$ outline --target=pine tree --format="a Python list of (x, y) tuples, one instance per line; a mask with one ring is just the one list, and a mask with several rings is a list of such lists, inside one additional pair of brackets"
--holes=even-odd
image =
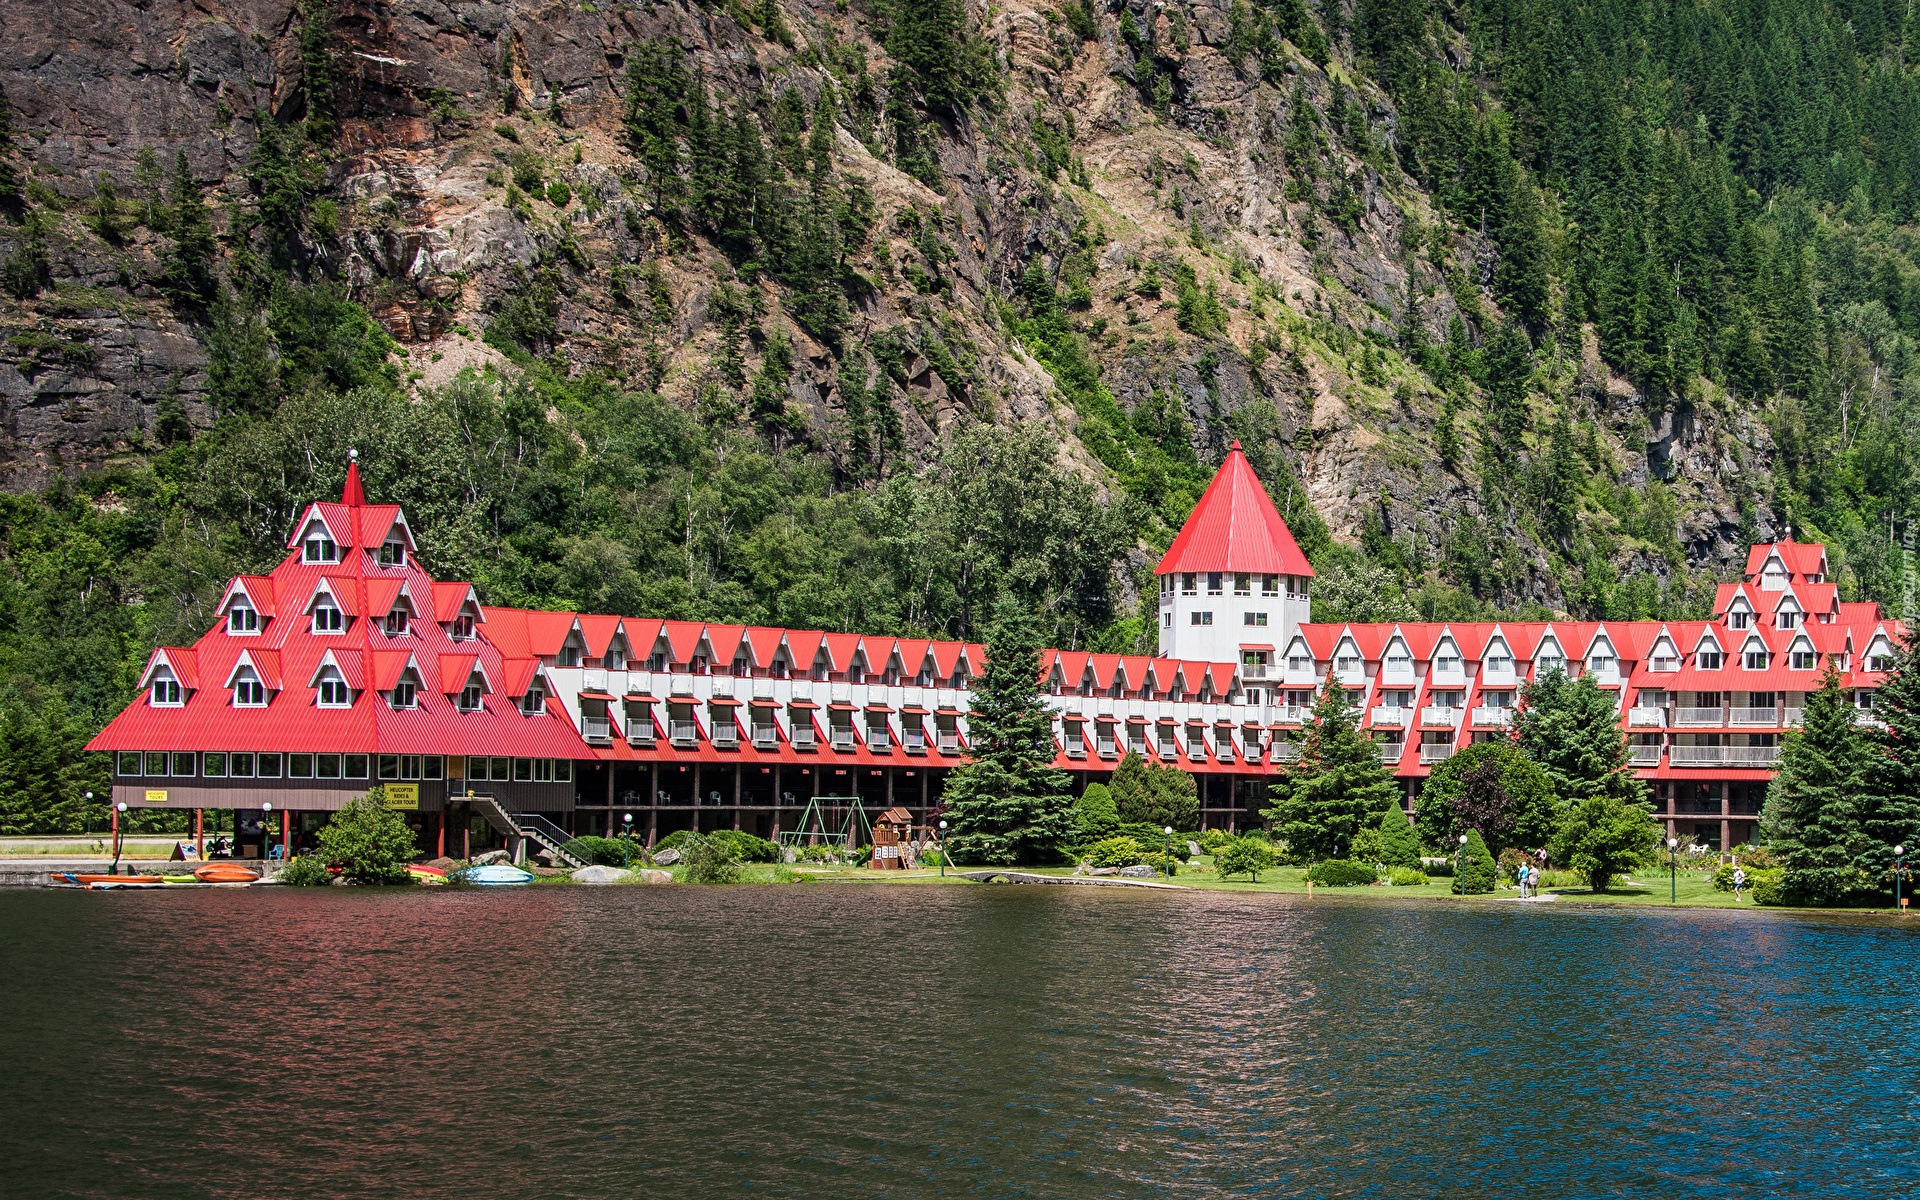
[(1377, 844), (1379, 862), (1389, 867), (1417, 867), (1420, 863), (1420, 849), (1419, 838), (1397, 800), (1382, 811)]
[(1563, 671), (1556, 670), (1525, 685), (1515, 723), (1515, 740), (1524, 755), (1546, 772), (1560, 801), (1570, 804), (1600, 793), (1645, 808), (1646, 786), (1630, 771), (1625, 731), (1620, 727), (1614, 696), (1596, 686), (1590, 674), (1571, 681)]
[(1920, 638), (1911, 632), (1897, 645), (1891, 666), (1881, 687), (1874, 694), (1874, 715), (1885, 725), (1861, 731), (1867, 747), (1860, 800), (1860, 826), (1867, 843), (1858, 863), (1874, 880), (1884, 880), (1894, 865), (1893, 847), (1901, 846), (1920, 856), (1920, 654)]
[(1074, 804), (1067, 774), (1052, 765), (1055, 749), (1049, 713), (1040, 696), (1039, 638), (1030, 615), (1012, 595), (1002, 595), (996, 606), (995, 619), (988, 636), (988, 663), (972, 695), (971, 742), (966, 761), (948, 777), (944, 797), (952, 827), (951, 848), (958, 859), (995, 864), (1042, 861), (1055, 855), (1075, 834)]
[(1280, 798), (1273, 807), (1262, 811), (1262, 816), (1274, 824), (1274, 833), (1285, 840), (1291, 857), (1299, 861), (1315, 861), (1342, 856), (1362, 829), (1376, 822), (1383, 809), (1397, 801), (1399, 787), (1383, 768), (1379, 754), (1358, 726), (1360, 710), (1348, 705), (1346, 688), (1331, 674), (1315, 703), (1306, 729), (1301, 754), (1287, 781), (1279, 785)]
[(1873, 859), (1870, 843), (1862, 828), (1859, 796), (1867, 785), (1868, 750), (1840, 685), (1838, 673), (1829, 666), (1817, 691), (1808, 696), (1800, 730), (1787, 733), (1781, 749), (1779, 771), (1768, 789), (1761, 825), (1785, 869), (1782, 883), (1789, 894), (1808, 901), (1831, 903), (1871, 885), (1862, 864)]
[(1497, 882), (1497, 864), (1479, 830), (1469, 830), (1462, 864), (1451, 890), (1456, 894), (1474, 895), (1493, 892)]
[(203, 201), (201, 188), (191, 173), (184, 150), (177, 153), (171, 184), (170, 245), (162, 255), (158, 287), (177, 302), (202, 306), (214, 301), (218, 285), (214, 270), (217, 246), (210, 215)]
[[(645, 170), (655, 208), (670, 211), (685, 192), (682, 170), (680, 113), (687, 107), (699, 108), (704, 126), (706, 103), (703, 84), (699, 95), (690, 97), (681, 48), (649, 41), (636, 45), (628, 65), (626, 137)], [(696, 166), (710, 166), (704, 160)]]
[(18, 171), (12, 160), (14, 145), (11, 107), (3, 91), (0, 91), (0, 209), (10, 213), (17, 212), (21, 201), (21, 192)]
[(1109, 788), (1104, 784), (1093, 783), (1088, 785), (1075, 805), (1075, 817), (1080, 838), (1084, 841), (1096, 841), (1115, 836), (1119, 831), (1121, 820)]

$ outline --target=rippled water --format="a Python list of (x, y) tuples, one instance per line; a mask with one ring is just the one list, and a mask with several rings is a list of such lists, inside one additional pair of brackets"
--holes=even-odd
[(432, 892), (0, 893), (0, 1063), (0, 1196), (1045, 1196), (1894, 1195), (1918, 1180), (1911, 934), (1882, 922), (1792, 916), (1053, 888), (822, 886)]

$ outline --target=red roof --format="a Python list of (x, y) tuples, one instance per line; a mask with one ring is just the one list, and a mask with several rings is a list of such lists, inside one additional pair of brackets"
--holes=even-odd
[(605, 655), (614, 634), (620, 627), (620, 619), (616, 616), (587, 615), (582, 613), (577, 619), (586, 644), (585, 655), (597, 659)]
[(786, 630), (777, 628), (749, 627), (745, 632), (745, 638), (752, 651), (753, 666), (764, 669), (771, 667)]
[(1307, 575), (1315, 574), (1244, 455), (1239, 443), (1235, 440), (1216, 475), (1155, 571), (1157, 575), (1177, 571), (1223, 571)]

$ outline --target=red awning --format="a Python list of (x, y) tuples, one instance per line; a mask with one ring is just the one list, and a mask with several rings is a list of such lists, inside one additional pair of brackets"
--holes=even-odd
[(926, 708), (916, 705), (908, 705), (902, 707), (899, 711), (904, 715), (910, 715), (919, 716), (932, 715)]
[(577, 693), (580, 699), (611, 701), (615, 698), (605, 690), (590, 689)]
[(809, 700), (799, 699), (794, 699), (789, 702), (791, 708), (806, 710), (817, 710), (820, 706), (816, 703)]
[(1126, 718), (1126, 723), (1131, 724), (1147, 724), (1147, 719), (1143, 716), (1130, 716)]
[(729, 697), (710, 697), (708, 701), (710, 705), (721, 707), (737, 707), (740, 702), (736, 699)]
[(827, 707), (831, 711), (856, 711), (857, 707), (849, 702), (839, 701), (829, 702)]
[(1243, 650), (1271, 651), (1275, 648), (1270, 644), (1262, 644), (1242, 643), (1239, 648)]
[(646, 703), (650, 704), (656, 702), (656, 698), (649, 693), (643, 692), (629, 692), (624, 695), (623, 699), (628, 702)]
[(866, 707), (866, 711), (870, 713), (892, 713), (895, 709), (885, 704), (869, 703)]
[(778, 702), (769, 698), (756, 698), (749, 702), (751, 707), (778, 708)]

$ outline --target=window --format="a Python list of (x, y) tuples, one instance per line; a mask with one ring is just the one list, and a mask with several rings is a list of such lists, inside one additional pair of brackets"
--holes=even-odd
[(1798, 627), (1800, 612), (1783, 610), (1776, 614), (1776, 627), (1782, 629), (1792, 629)]
[(1243, 612), (1243, 624), (1247, 626), (1264, 627), (1268, 625), (1268, 612)]
[(533, 764), (533, 782), (553, 782), (553, 759), (534, 759)]
[(348, 707), (351, 703), (350, 690), (344, 681), (336, 676), (323, 678), (319, 685), (319, 705), (327, 707)]
[(347, 754), (342, 756), (344, 768), (344, 777), (351, 779), (367, 779), (369, 769), (369, 756), (365, 754)]
[(166, 776), (169, 772), (169, 759), (166, 752), (145, 752), (145, 774), (151, 776)]
[(332, 563), (337, 561), (338, 553), (336, 544), (330, 539), (324, 536), (313, 536), (305, 540), (303, 550), (303, 561), (309, 563)]
[(1670, 647), (1663, 646), (1656, 651), (1649, 668), (1656, 672), (1670, 672), (1677, 671), (1679, 666), (1678, 659), (1671, 651)]
[(257, 776), (263, 778), (280, 778), (282, 757), (279, 753), (263, 753), (256, 756)]
[(1190, 614), (1190, 624), (1196, 626), (1211, 626), (1213, 622), (1213, 613), (1209, 611), (1195, 611)]
[(341, 769), (340, 754), (320, 754), (315, 756), (316, 776), (320, 778), (339, 778)]
[(1183, 595), (1197, 595), (1197, 574), (1192, 572), (1186, 572), (1181, 574), (1181, 591)]
[(235, 634), (245, 634), (258, 632), (258, 615), (252, 607), (245, 605), (236, 605), (228, 610), (228, 632)]
[(344, 627), (343, 613), (330, 602), (323, 602), (314, 608), (311, 621), (311, 632), (316, 633), (337, 633), (342, 631)]
[(140, 752), (130, 751), (122, 751), (117, 754), (117, 773), (124, 776), (138, 776), (142, 774), (142, 757)]
[(383, 566), (404, 566), (406, 562), (406, 551), (404, 543), (395, 541), (389, 541), (382, 544), (379, 553), (379, 563)]
[(245, 752), (234, 752), (229, 757), (229, 764), (230, 774), (235, 777), (248, 778), (255, 777), (256, 757), (253, 753)]
[(224, 777), (227, 771), (227, 757), (224, 753), (214, 752), (207, 752), (202, 755), (202, 776), (215, 778)]
[(1207, 572), (1207, 591), (1209, 595), (1221, 595), (1223, 588), (1223, 572)]
[(422, 763), (423, 777), (428, 780), (439, 780), (444, 778), (445, 763), (443, 757), (438, 755), (429, 755), (423, 757)]
[(1696, 653), (1696, 665), (1699, 670), (1718, 670), (1723, 668), (1723, 654), (1717, 650), (1704, 650)]
[(1393, 652), (1389, 653), (1385, 661), (1385, 666), (1388, 671), (1405, 672), (1412, 671), (1412, 660), (1409, 653), (1402, 647)]
[(398, 755), (379, 755), (377, 759), (377, 778), (381, 780), (399, 780), (400, 763)]
[(1171, 628), (1173, 615), (1171, 611), (1167, 611), (1162, 614), (1163, 618), (1163, 628)]
[(397, 710), (415, 708), (417, 703), (416, 694), (416, 684), (409, 682), (399, 682), (394, 688), (392, 694), (392, 707)]
[(256, 678), (243, 677), (235, 681), (234, 700), (235, 705), (253, 707), (267, 704), (267, 695), (263, 683)]
[(1816, 664), (1816, 656), (1813, 651), (1795, 649), (1790, 656), (1790, 668), (1797, 670), (1812, 670)]
[(191, 777), (197, 775), (195, 757), (194, 752), (175, 752), (171, 755), (172, 765), (171, 775), (185, 777)]
[(455, 640), (465, 640), (474, 637), (474, 622), (472, 616), (459, 616), (449, 624), (449, 636)]
[(521, 701), (521, 709), (524, 715), (536, 715), (544, 711), (546, 697), (543, 689), (537, 688), (530, 688)]
[(1767, 668), (1769, 660), (1769, 654), (1764, 650), (1747, 650), (1744, 655), (1744, 661), (1745, 669), (1752, 670), (1763, 670)]
[(572, 782), (572, 760), (564, 759), (553, 760), (555, 782)]
[(409, 614), (404, 608), (396, 607), (386, 614), (383, 625), (384, 632), (389, 636), (402, 636), (408, 634), (408, 624)]
[(1251, 576), (1247, 573), (1236, 573), (1234, 577), (1234, 595), (1239, 596), (1246, 596), (1251, 594)]
[(1513, 661), (1510, 655), (1503, 652), (1496, 652), (1488, 657), (1486, 664), (1487, 671), (1493, 673), (1511, 673), (1513, 669)]
[(1336, 669), (1343, 673), (1358, 670), (1361, 666), (1361, 659), (1355, 655), (1341, 655), (1336, 662)]
[(461, 692), (458, 703), (459, 711), (472, 713), (481, 710), (482, 704), (482, 687), (478, 685), (470, 685)]
[[(747, 677), (750, 673), (750, 661), (744, 654), (733, 658), (731, 665), (731, 674), (737, 677)], [(611, 669), (615, 667), (613, 656), (609, 655), (608, 667)]]
[(1728, 614), (1728, 624), (1730, 628), (1738, 630), (1749, 628), (1751, 617), (1751, 613), (1745, 610), (1731, 610)]
[[(648, 657), (646, 670), (656, 672), (663, 672), (668, 670), (667, 656), (663, 653), (656, 653)], [(788, 678), (787, 674), (783, 673), (775, 675), (776, 678)], [(778, 664), (783, 672), (787, 669), (786, 664)]]
[(1293, 672), (1303, 672), (1311, 670), (1312, 662), (1309, 657), (1298, 655), (1290, 655), (1288, 659), (1288, 671)]
[(508, 782), (511, 759), (504, 757), (492, 757), (490, 761), (490, 769), (491, 781)]
[(154, 680), (151, 686), (151, 704), (161, 706), (177, 706), (182, 703), (180, 686), (177, 680), (169, 678), (160, 678)]
[(1857, 709), (1870, 711), (1873, 707), (1873, 699), (1874, 693), (1870, 690), (1861, 689), (1855, 692), (1855, 705)]
[(1588, 659), (1588, 668), (1591, 673), (1600, 674), (1611, 674), (1616, 670), (1617, 660), (1613, 655), (1605, 653), (1595, 653)]
[(297, 753), (287, 755), (288, 776), (292, 778), (312, 778), (314, 774), (314, 754)]
[(1265, 574), (1262, 580), (1262, 596), (1279, 596), (1279, 576), (1275, 574)]
[(1868, 656), (1868, 671), (1882, 672), (1891, 670), (1893, 665), (1891, 656), (1877, 654)]
[[(557, 665), (563, 667), (576, 667), (580, 665), (580, 651), (578, 647), (568, 643), (562, 647), (557, 656)], [(695, 671), (696, 674), (702, 674), (702, 671)]]
[(1434, 664), (1436, 672), (1451, 673), (1459, 672), (1462, 668), (1461, 661), (1457, 649), (1450, 647), (1444, 647), (1437, 653)]

